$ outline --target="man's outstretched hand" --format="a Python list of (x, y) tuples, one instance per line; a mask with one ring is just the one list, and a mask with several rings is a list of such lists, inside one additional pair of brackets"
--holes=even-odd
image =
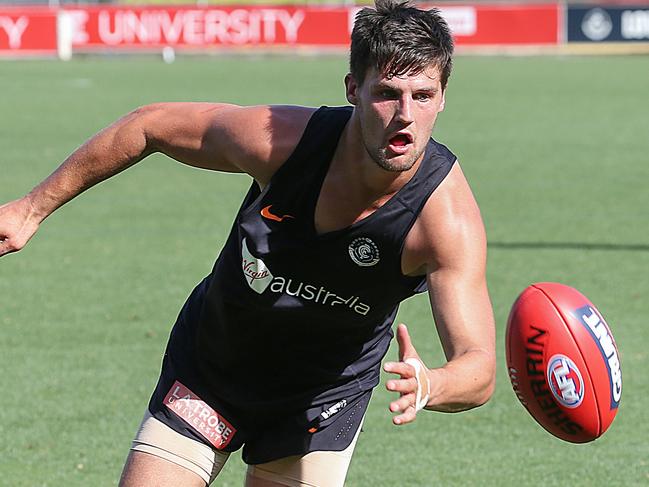
[(424, 407), (430, 394), (430, 383), (428, 375), (428, 369), (420, 358), (411, 341), (406, 325), (400, 323), (397, 328), (397, 340), (399, 348), (399, 362), (386, 362), (383, 367), (386, 372), (400, 375), (399, 379), (391, 379), (386, 382), (386, 388), (390, 391), (399, 392), (400, 398), (390, 403), (390, 411), (399, 414), (393, 417), (393, 424), (398, 425), (409, 423), (415, 420), (417, 411)]
[(6, 254), (17, 251), (22, 249), (38, 229), (41, 219), (36, 214), (30, 200), (25, 197), (0, 206), (0, 257)]

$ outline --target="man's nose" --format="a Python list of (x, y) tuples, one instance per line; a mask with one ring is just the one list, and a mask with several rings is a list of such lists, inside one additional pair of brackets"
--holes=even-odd
[(404, 96), (399, 100), (399, 104), (396, 116), (395, 118), (400, 122), (408, 124), (414, 122), (413, 115), (413, 101), (410, 97)]

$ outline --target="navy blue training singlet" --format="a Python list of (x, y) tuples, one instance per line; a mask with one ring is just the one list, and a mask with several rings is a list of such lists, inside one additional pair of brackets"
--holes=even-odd
[(352, 112), (352, 107), (321, 108), (313, 114), (293, 154), (277, 171), (262, 192), (254, 181), (239, 211), (227, 241), (211, 273), (194, 289), (184, 306), (171, 333), (158, 386), (149, 406), (154, 416), (179, 429), (168, 409), (161, 406), (176, 380), (214, 408), (258, 419), (333, 402), (372, 389), (379, 382), (380, 364), (392, 337), (391, 327), (400, 302), (425, 288), (424, 278), (401, 275), (401, 256), (405, 238), (429, 196), (448, 174), (456, 158), (447, 148), (431, 139), (416, 174), (376, 212), (346, 228), (322, 234), (315, 232), (314, 209), (325, 177), (342, 132)]

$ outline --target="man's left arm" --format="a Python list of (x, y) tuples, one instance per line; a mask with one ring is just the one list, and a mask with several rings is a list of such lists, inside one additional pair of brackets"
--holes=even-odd
[(447, 361), (443, 366), (431, 369), (425, 366), (412, 343), (406, 327), (400, 324), (397, 330), (397, 339), (399, 346), (399, 362), (386, 363), (383, 369), (401, 377), (388, 380), (386, 384), (388, 390), (400, 393), (400, 397), (390, 404), (390, 410), (398, 414), (393, 419), (394, 424), (404, 424), (414, 420), (419, 409), (452, 412), (467, 410), (484, 404), (492, 395), (495, 384), (495, 325), (486, 282), (486, 238), (479, 210), (460, 168), (457, 164), (426, 205), (419, 220), (406, 240), (406, 250), (425, 268), (430, 301), (437, 329)]

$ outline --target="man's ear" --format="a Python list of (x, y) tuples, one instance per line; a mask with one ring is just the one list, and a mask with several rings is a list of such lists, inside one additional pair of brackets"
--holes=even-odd
[(344, 81), (346, 90), (346, 98), (351, 105), (356, 105), (357, 101), (357, 96), (358, 84), (350, 72), (345, 77)]
[(440, 110), (440, 112), (444, 110), (445, 106), (445, 95), (446, 91), (444, 90), (442, 91), (440, 107), (439, 112)]

